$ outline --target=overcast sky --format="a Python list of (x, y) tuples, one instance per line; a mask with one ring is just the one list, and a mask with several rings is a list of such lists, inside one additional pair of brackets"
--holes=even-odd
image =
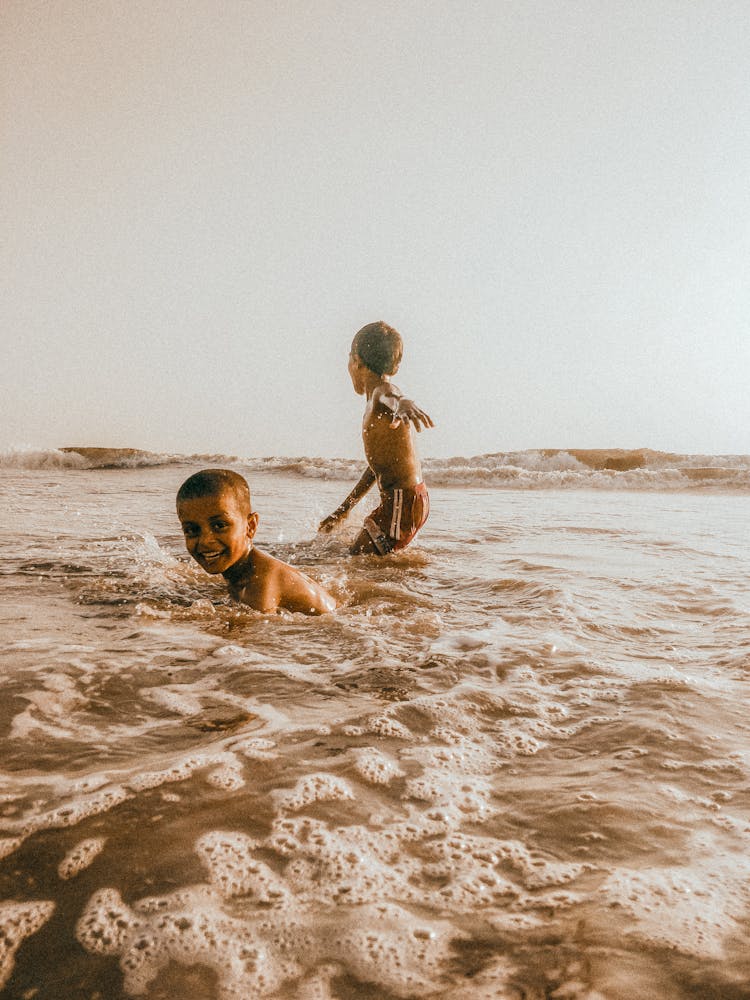
[(2, 392), (0, 396), (0, 445), (95, 445), (247, 455), (358, 455), (362, 401), (353, 392), (345, 369), (351, 337), (365, 323), (382, 318), (403, 332), (406, 354), (396, 382), (434, 416), (437, 427), (420, 438), (423, 454), (442, 457), (538, 447), (646, 447), (687, 452), (750, 453), (750, 7), (745, 0), (445, 1), (221, 0), (4, 0), (0, 5), (0, 155)]

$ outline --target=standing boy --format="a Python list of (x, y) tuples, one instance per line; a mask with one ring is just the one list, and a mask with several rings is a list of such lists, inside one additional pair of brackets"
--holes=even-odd
[(367, 467), (356, 486), (335, 511), (320, 523), (319, 530), (327, 532), (343, 519), (376, 481), (380, 492), (381, 504), (365, 519), (363, 527), (350, 548), (350, 554), (385, 554), (405, 548), (425, 522), (429, 512), (429, 500), (415, 446), (411, 424), (418, 430), (435, 425), (430, 417), (402, 394), (389, 380), (398, 369), (403, 353), (402, 338), (396, 330), (381, 321), (364, 326), (354, 337), (349, 358), (349, 372), (356, 394), (365, 395), (367, 400), (363, 423), (363, 440)]

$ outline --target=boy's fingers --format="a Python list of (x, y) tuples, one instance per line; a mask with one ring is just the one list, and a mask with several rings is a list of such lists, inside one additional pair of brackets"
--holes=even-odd
[(417, 431), (421, 432), (423, 424), (425, 428), (434, 427), (434, 423), (427, 413), (426, 413), (414, 405), (408, 409), (401, 412), (398, 416), (394, 416), (390, 425), (392, 428), (396, 428), (403, 422), (408, 422), (412, 424)]

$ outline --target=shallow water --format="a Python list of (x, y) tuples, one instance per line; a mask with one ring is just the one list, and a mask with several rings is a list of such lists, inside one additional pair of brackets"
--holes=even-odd
[(416, 997), (600, 1000), (750, 997), (750, 834), (749, 621), (750, 499), (746, 494), (436, 488), (431, 491), (432, 515), (414, 547), (382, 561), (344, 556), (358, 518), (339, 537), (315, 539), (315, 525), (347, 492), (348, 484), (281, 474), (251, 473), (261, 546), (301, 566), (337, 593), (343, 605), (334, 617), (263, 616), (231, 604), (216, 582), (188, 563), (172, 508), (175, 489), (193, 468), (174, 466), (112, 470), (3, 470), (0, 677), (0, 980), (7, 998), (279, 998), (291, 1000)]

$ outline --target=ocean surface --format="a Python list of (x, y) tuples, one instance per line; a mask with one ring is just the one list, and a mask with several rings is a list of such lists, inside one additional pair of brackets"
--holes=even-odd
[[(410, 549), (388, 558), (348, 557), (346, 547), (376, 497), (365, 499), (338, 535), (316, 537), (316, 526), (357, 481), (362, 464), (343, 460), (156, 455), (128, 449), (26, 450), (0, 452), (0, 994), (4, 1000), (253, 1000), (406, 1000), (740, 1000), (750, 989), (750, 458), (637, 452), (531, 451), (425, 462), (432, 516)], [(260, 519), (257, 544), (318, 578), (342, 603), (331, 616), (262, 615), (229, 602), (222, 585), (189, 561), (174, 512), (174, 493), (187, 474), (210, 465), (228, 465), (247, 475)]]

